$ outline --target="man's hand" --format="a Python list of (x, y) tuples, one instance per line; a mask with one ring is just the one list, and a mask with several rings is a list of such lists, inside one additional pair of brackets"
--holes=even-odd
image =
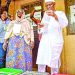
[(54, 16), (55, 12), (54, 14), (54, 11), (51, 10), (46, 12), (48, 16)]
[(53, 17), (58, 21), (58, 17), (57, 16), (54, 12), (54, 11), (51, 10), (46, 12), (48, 16), (52, 16)]
[(38, 28), (42, 28), (44, 25), (42, 23), (38, 23)]

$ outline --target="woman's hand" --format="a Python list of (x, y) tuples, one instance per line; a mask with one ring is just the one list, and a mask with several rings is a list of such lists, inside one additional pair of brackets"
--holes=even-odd
[(4, 41), (3, 46), (4, 51), (6, 51), (8, 45), (9, 44), (5, 42)]
[(6, 51), (8, 44), (8, 40), (4, 40), (3, 47), (4, 51)]
[(34, 46), (34, 42), (32, 40), (30, 43), (30, 46), (33, 50)]

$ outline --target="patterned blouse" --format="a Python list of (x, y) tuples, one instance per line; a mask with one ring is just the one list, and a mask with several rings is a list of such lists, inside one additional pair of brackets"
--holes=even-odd
[[(9, 38), (14, 36), (15, 35), (20, 35), (21, 37), (24, 36), (24, 40), (25, 40), (27, 44), (30, 44), (30, 41), (33, 41), (34, 43), (34, 37), (33, 28), (30, 24), (28, 20), (24, 19), (22, 21), (18, 22), (15, 20), (10, 22), (9, 27), (8, 25), (7, 31), (5, 35), (5, 39), (9, 39)], [(18, 25), (20, 24), (21, 25), (20, 32), (19, 34), (14, 33), (13, 28), (14, 30), (14, 25)], [(20, 29), (18, 27), (18, 26), (17, 26), (16, 30)]]

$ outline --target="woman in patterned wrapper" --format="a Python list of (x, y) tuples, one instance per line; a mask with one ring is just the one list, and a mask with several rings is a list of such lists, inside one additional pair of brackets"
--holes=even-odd
[[(16, 20), (10, 22), (10, 23), (8, 27), (7, 31), (5, 35), (5, 40), (3, 46), (4, 49), (6, 50), (7, 47), (6, 62), (6, 67), (10, 68), (14, 68), (21, 69), (24, 71), (28, 70), (29, 71), (33, 70), (32, 69), (32, 49), (34, 46), (34, 37), (33, 28), (30, 24), (28, 20), (25, 19), (25, 14), (23, 10), (21, 9), (17, 11), (16, 16)], [(8, 42), (8, 47), (7, 45)]]
[[(30, 16), (31, 20), (38, 26), (38, 31), (42, 26), (37, 25), (42, 22), (41, 21), (41, 20), (34, 17), (34, 15), (37, 10), (34, 9), (31, 13)], [(38, 34), (38, 36), (39, 42), (42, 36), (41, 34)]]

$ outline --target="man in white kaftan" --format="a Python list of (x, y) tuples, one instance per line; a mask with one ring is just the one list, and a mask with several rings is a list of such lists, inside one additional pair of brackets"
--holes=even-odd
[[(41, 38), (38, 50), (38, 52), (36, 64), (38, 64), (38, 71), (43, 72), (45, 72), (46, 65), (50, 67), (51, 67), (51, 73), (52, 75), (56, 73), (58, 73), (61, 63), (60, 62), (60, 55), (62, 51), (64, 40), (63, 41), (62, 29), (68, 25), (68, 21), (64, 12), (62, 11), (58, 11), (52, 10), (54, 11), (51, 10), (50, 12), (54, 12), (52, 14), (48, 12), (50, 11), (48, 10), (49, 11), (45, 11), (43, 18), (41, 22), (41, 23), (43, 26), (40, 31), (41, 34), (42, 32), (42, 38)], [(54, 0), (46, 0), (45, 2), (49, 4), (52, 2), (52, 3), (56, 3), (55, 2)]]

